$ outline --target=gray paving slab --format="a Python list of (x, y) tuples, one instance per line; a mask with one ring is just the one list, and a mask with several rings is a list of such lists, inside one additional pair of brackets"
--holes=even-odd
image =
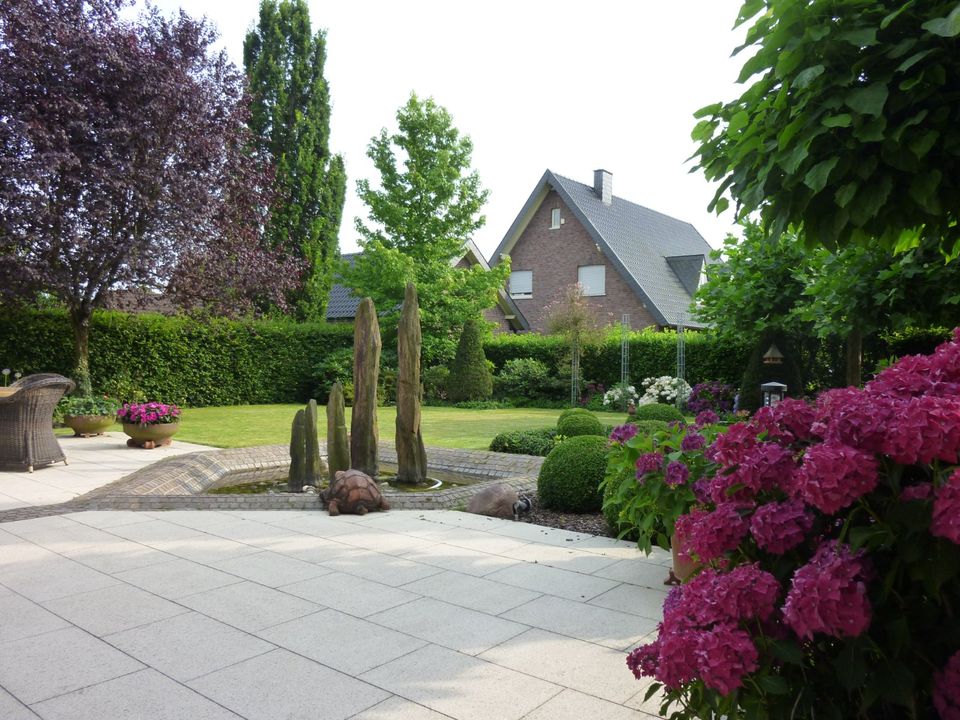
[(590, 600), (589, 604), (658, 620), (662, 619), (662, 606), (667, 594), (666, 590), (645, 588), (627, 583), (624, 583)]
[(54, 555), (41, 561), (19, 564), (14, 571), (0, 573), (0, 583), (17, 592), (35, 601), (40, 602), (116, 585), (118, 581), (109, 575), (94, 570), (72, 560)]
[(102, 543), (87, 545), (79, 549), (63, 553), (69, 558), (101, 572), (111, 574), (171, 561), (173, 557), (158, 550), (124, 539), (114, 537)]
[(371, 708), (354, 716), (351, 720), (449, 720), (450, 716), (441, 714), (426, 707), (397, 696), (393, 696)]
[(210, 564), (213, 568), (271, 587), (277, 587), (321, 576), (333, 572), (330, 568), (307, 562), (269, 551), (262, 551)]
[(348, 675), (354, 676), (405, 655), (425, 645), (424, 640), (333, 610), (329, 609), (259, 631), (258, 635), (274, 644), (309, 658)]
[(114, 510), (100, 510), (98, 511), (85, 511), (70, 514), (69, 519), (97, 528), (103, 529), (144, 522), (154, 519), (147, 513), (141, 512)]
[(361, 675), (360, 679), (459, 720), (517, 720), (561, 692), (562, 687), (435, 645), (429, 645), (406, 656)]
[(187, 608), (127, 584), (119, 584), (106, 588), (72, 595), (43, 603), (45, 608), (93, 634), (99, 637), (188, 612)]
[(527, 546), (504, 552), (504, 555), (518, 559), (528, 563), (534, 563), (580, 573), (592, 573), (617, 562), (616, 558), (611, 558), (596, 554), (567, 547), (559, 547), (548, 545), (532, 544)]
[(616, 587), (620, 583), (612, 580), (534, 563), (519, 563), (490, 574), (487, 579), (537, 592), (550, 594), (576, 601), (586, 601)]
[[(497, 570), (519, 564), (521, 561), (499, 555), (488, 553), (447, 544), (436, 544), (427, 548), (411, 552), (404, 556), (407, 559), (480, 577), (485, 576)], [(449, 532), (457, 532), (455, 529)]]
[(539, 629), (532, 629), (480, 654), (480, 658), (568, 688), (572, 688), (622, 705), (637, 693), (637, 681), (629, 671), (625, 672), (625, 652), (578, 640)]
[(180, 539), (194, 538), (204, 534), (200, 531), (163, 520), (154, 520), (146, 522), (111, 527), (109, 532), (121, 537), (151, 546), (158, 541), (168, 543)]
[(658, 623), (654, 620), (576, 602), (553, 596), (545, 595), (519, 607), (504, 613), (502, 617), (570, 637), (595, 643), (614, 649), (625, 650), (655, 629)]
[(429, 548), (434, 545), (434, 541), (408, 535), (398, 532), (384, 532), (375, 527), (368, 529), (361, 527), (358, 531), (338, 536), (339, 541), (350, 546), (391, 555), (400, 555)]
[(113, 577), (168, 599), (175, 599), (217, 588), (242, 582), (242, 578), (184, 559), (177, 558), (150, 566), (116, 573)]
[(391, 609), (370, 617), (371, 621), (403, 632), (433, 643), (470, 655), (475, 655), (527, 630), (528, 626), (430, 598), (423, 599)]
[(38, 716), (22, 703), (13, 696), (0, 687), (0, 717), (4, 720), (39, 720)]
[(0, 685), (24, 704), (29, 705), (91, 685), (118, 677), (143, 668), (141, 663), (78, 628), (71, 627), (40, 635), (0, 644)]
[(633, 559), (620, 560), (594, 572), (595, 576), (632, 584), (653, 589), (663, 590), (664, 582), (668, 575), (668, 568), (660, 563), (642, 557)]
[(538, 597), (540, 593), (453, 571), (448, 571), (404, 585), (403, 590), (427, 596), (463, 607), (493, 615), (497, 615)]
[(274, 645), (250, 634), (195, 612), (183, 614), (129, 630), (105, 636), (107, 642), (175, 680), (187, 681), (275, 649)]
[(316, 604), (288, 594), (247, 581), (211, 590), (180, 598), (178, 602), (201, 613), (242, 630), (252, 632), (315, 612), (321, 608)]
[(34, 706), (45, 720), (242, 720), (241, 717), (152, 669), (147, 669), (88, 687), (39, 703)]
[(284, 592), (345, 613), (361, 618), (419, 599), (419, 595), (400, 589), (340, 572), (333, 572), (316, 578), (280, 587)]
[(0, 643), (21, 639), (68, 627), (69, 623), (55, 615), (36, 603), (11, 591), (0, 592), (0, 639)]
[(259, 543), (260, 548), (312, 563), (319, 563), (339, 557), (351, 555), (357, 552), (357, 548), (336, 541), (311, 535), (293, 534), (293, 535), (276, 538)]
[(451, 534), (445, 539), (446, 544), (492, 554), (505, 554), (519, 549), (528, 544), (528, 541), (508, 537), (489, 532), (466, 528)]
[(170, 540), (155, 540), (149, 544), (156, 549), (186, 559), (205, 564), (213, 564), (218, 562), (256, 553), (262, 551), (258, 547), (208, 534), (202, 534), (195, 536)]
[[(189, 683), (190, 687), (249, 720), (343, 720), (386, 699), (389, 693), (285, 650), (279, 649), (194, 680)], [(271, 678), (272, 682), (251, 682), (251, 678)]]
[(396, 587), (443, 571), (438, 567), (372, 551), (359, 550), (354, 553), (334, 558), (323, 562), (324, 566), (342, 572)]
[(649, 716), (636, 710), (576, 691), (567, 689), (541, 706), (525, 717), (525, 720), (644, 720)]

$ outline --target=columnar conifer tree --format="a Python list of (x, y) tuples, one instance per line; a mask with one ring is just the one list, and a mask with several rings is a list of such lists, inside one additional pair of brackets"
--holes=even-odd
[(281, 247), (306, 261), (303, 286), (292, 299), (301, 318), (319, 319), (324, 317), (338, 251), (338, 235), (345, 193), (346, 179), (342, 156), (329, 154), (330, 103), (328, 86), (324, 76), (326, 40), (324, 31), (312, 32), (306, 0), (262, 0), (258, 26), (249, 32), (244, 42), (244, 64), (252, 96), (250, 127), (258, 138), (259, 147), (272, 157), (276, 168), (275, 193), (267, 234), (275, 247)]

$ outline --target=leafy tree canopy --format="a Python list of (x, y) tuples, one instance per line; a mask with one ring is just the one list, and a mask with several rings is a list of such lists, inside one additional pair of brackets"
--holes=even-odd
[(243, 311), (264, 298), (282, 304), (286, 284), (297, 277), (296, 268), (260, 244), (268, 172), (246, 134), (243, 77), (221, 55), (209, 52), (216, 33), (205, 23), (182, 14), (168, 21), (154, 8), (134, 22), (117, 17), (124, 0), (5, 0), (0, 6), (0, 293), (26, 299), (44, 291), (67, 305), (74, 326), (80, 385), (89, 391), (87, 367), (89, 324), (93, 309), (104, 304), (111, 290), (134, 288), (168, 290), (187, 303), (211, 305), (219, 311)]
[(461, 135), (448, 111), (429, 98), (421, 101), (414, 93), (397, 114), (398, 132), (389, 135), (386, 129), (372, 139), (367, 151), (380, 175), (379, 189), (372, 186), (368, 180), (358, 180), (358, 193), (368, 207), (368, 222), (356, 219), (362, 251), (352, 267), (342, 269), (344, 280), (358, 295), (371, 297), (381, 312), (390, 313), (400, 306), (407, 281), (417, 285), (424, 335), (424, 354), (427, 359), (442, 361), (452, 358), (460, 330), (467, 318), (478, 317), (484, 309), (492, 307), (509, 273), (509, 263), (501, 263), (489, 271), (478, 265), (462, 268), (457, 261), (464, 257), (466, 244), (486, 220), (481, 211), (489, 193), (482, 188), (477, 172), (471, 169), (472, 141)]
[(757, 210), (774, 238), (792, 226), (800, 229), (807, 244), (830, 248), (877, 243), (885, 249), (904, 250), (931, 242), (953, 256), (960, 253), (960, 204), (960, 67), (960, 5), (954, 0), (877, 0), (871, 3), (860, 0), (745, 0), (736, 25), (753, 21), (742, 48), (755, 51), (744, 64), (739, 80), (750, 85), (738, 99), (701, 108), (692, 138), (700, 144), (695, 156), (708, 179), (721, 183), (710, 207), (723, 212), (732, 196), (741, 220)]
[(262, 0), (258, 26), (249, 32), (244, 42), (244, 62), (252, 98), (249, 124), (255, 135), (259, 148), (270, 157), (276, 168), (275, 193), (266, 234), (272, 245), (304, 260), (305, 270), (302, 287), (291, 297), (299, 314), (304, 319), (323, 319), (338, 257), (338, 237), (345, 194), (346, 178), (342, 156), (329, 154), (330, 103), (328, 86), (324, 76), (326, 38), (323, 32), (312, 33), (308, 7), (304, 0)]

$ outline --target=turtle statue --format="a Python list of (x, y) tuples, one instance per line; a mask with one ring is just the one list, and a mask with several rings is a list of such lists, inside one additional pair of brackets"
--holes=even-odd
[(321, 498), (326, 505), (330, 516), (335, 516), (342, 513), (363, 515), (372, 510), (388, 510), (389, 506), (376, 483), (371, 477), (359, 470), (351, 469), (337, 471), (334, 478), (329, 487), (321, 492)]

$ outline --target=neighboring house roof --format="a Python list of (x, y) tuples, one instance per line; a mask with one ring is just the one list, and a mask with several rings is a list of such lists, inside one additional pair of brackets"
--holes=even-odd
[[(336, 283), (332, 286), (329, 296), (326, 317), (327, 321), (350, 321), (354, 319), (361, 299), (355, 296), (350, 288), (340, 283)], [(498, 296), (498, 302), (508, 321), (518, 329), (529, 330), (529, 323), (506, 292), (501, 289)], [(464, 248), (464, 256), (469, 258), (472, 263), (478, 264), (486, 270), (491, 268), (479, 249), (472, 240), (468, 240)], [(346, 261), (352, 266), (359, 253), (343, 254), (342, 259)], [(451, 265), (456, 265), (463, 257), (452, 260)]]
[(691, 224), (676, 219), (616, 196), (606, 205), (592, 186), (577, 182), (547, 170), (539, 182), (494, 254), (492, 264), (497, 264), (503, 256), (508, 255), (550, 190), (555, 190), (613, 265), (634, 290), (660, 325), (674, 326), (679, 323), (700, 328), (703, 324), (691, 318), (690, 306), (692, 293), (697, 289), (704, 264), (710, 261), (711, 247)]
[[(346, 321), (354, 319), (361, 299), (355, 296), (350, 288), (336, 282), (331, 288), (326, 313), (326, 321)], [(341, 258), (346, 261), (352, 266), (359, 253), (343, 254)]]

